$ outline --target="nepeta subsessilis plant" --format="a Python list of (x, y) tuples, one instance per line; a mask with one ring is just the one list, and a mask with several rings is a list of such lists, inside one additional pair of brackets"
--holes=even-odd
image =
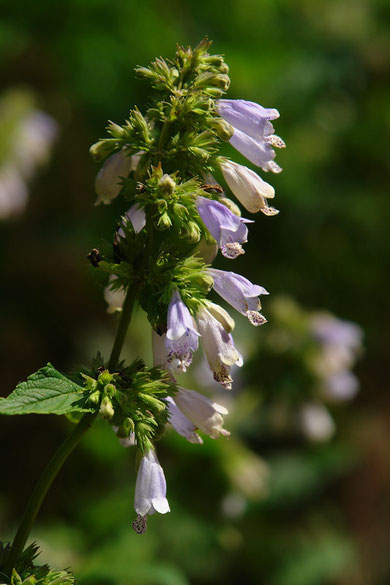
[[(36, 500), (29, 505), (3, 569), (6, 576), (16, 566), (41, 501), (62, 463), (97, 416), (109, 421), (122, 444), (136, 446), (139, 464), (134, 506), (138, 517), (132, 525), (137, 532), (145, 532), (147, 515), (169, 512), (164, 473), (156, 454), (156, 444), (169, 420), (178, 433), (192, 442), (201, 443), (200, 431), (214, 438), (230, 434), (223, 427), (223, 417), (228, 411), (198, 392), (176, 387), (175, 375), (190, 367), (194, 353), (201, 344), (215, 379), (226, 389), (232, 388), (232, 366), (242, 366), (242, 357), (232, 338), (234, 322), (226, 310), (207, 299), (212, 288), (255, 325), (260, 325), (267, 320), (261, 315), (259, 295), (268, 293), (264, 288), (233, 272), (221, 271), (210, 266), (219, 248), (225, 257), (232, 259), (244, 253), (242, 246), (247, 240), (249, 219), (241, 218), (239, 207), (225, 196), (223, 189), (213, 178), (220, 170), (232, 192), (248, 211), (273, 215), (278, 212), (267, 204), (267, 199), (274, 196), (274, 189), (253, 171), (219, 155), (221, 141), (229, 141), (252, 162), (266, 171), (280, 172), (274, 161), (273, 146), (284, 146), (282, 140), (274, 136), (271, 122), (279, 113), (247, 101), (221, 99), (231, 83), (223, 56), (208, 54), (210, 42), (202, 41), (195, 49), (179, 47), (172, 62), (158, 58), (148, 67), (136, 68), (138, 77), (150, 82), (154, 90), (145, 113), (134, 107), (124, 125), (109, 122), (108, 136), (90, 147), (92, 156), (101, 166), (96, 179), (97, 204), (108, 204), (119, 196), (123, 201), (123, 213), (114, 229), (112, 245), (90, 251), (89, 260), (106, 281), (105, 297), (109, 312), (120, 313), (118, 330), (110, 357), (107, 361), (99, 355), (90, 366), (72, 378), (59, 373), (50, 364), (33, 375), (0, 404), (0, 414), (37, 413), (80, 414), (81, 420), (49, 466), (50, 472), (38, 483)], [(151, 326), (154, 360), (153, 368), (147, 368), (141, 358), (130, 364), (119, 360), (134, 307), (137, 303), (146, 313)]]

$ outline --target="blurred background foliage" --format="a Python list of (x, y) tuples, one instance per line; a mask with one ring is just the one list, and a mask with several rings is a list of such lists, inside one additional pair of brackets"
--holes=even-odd
[[(148, 85), (135, 81), (133, 66), (146, 64), (157, 55), (173, 56), (175, 42), (193, 45), (208, 34), (217, 53), (225, 53), (232, 79), (229, 97), (253, 100), (282, 112), (274, 128), (288, 145), (277, 157), (285, 172), (273, 177), (280, 216), (255, 218), (245, 256), (235, 261), (234, 270), (265, 286), (280, 301), (263, 300), (268, 325), (256, 331), (237, 317), (236, 343), (247, 359), (231, 397), (218, 393), (218, 399), (228, 401), (232, 412), (225, 425), (233, 432), (231, 440), (207, 441), (199, 448), (168, 432), (160, 447), (160, 460), (165, 469), (172, 514), (151, 518), (147, 535), (141, 538), (131, 531), (133, 490), (135, 481), (133, 452), (120, 448), (114, 435), (104, 424), (97, 424), (60, 474), (45, 503), (33, 535), (44, 549), (43, 558), (59, 568), (71, 566), (81, 583), (99, 585), (212, 585), (241, 582), (272, 585), (384, 585), (390, 582), (390, 408), (387, 367), (390, 338), (388, 279), (389, 267), (388, 131), (390, 124), (390, 68), (389, 3), (384, 0), (188, 0), (105, 1), (101, 0), (18, 1), (1, 3), (0, 38), (0, 214), (2, 395), (7, 395), (17, 383), (49, 360), (65, 371), (92, 357), (99, 348), (107, 355), (115, 332), (115, 318), (106, 314), (103, 297), (85, 258), (88, 251), (113, 235), (116, 217), (125, 211), (120, 200), (108, 208), (94, 207), (93, 181), (97, 170), (88, 155), (89, 145), (104, 135), (107, 118), (122, 123), (132, 105), (145, 103)], [(316, 385), (304, 366), (308, 340), (297, 325), (318, 309), (359, 324), (364, 332), (364, 352), (356, 367), (361, 390), (351, 403), (330, 402), (326, 407), (335, 431), (331, 440), (310, 440), (290, 404), (300, 405)], [(24, 504), (41, 471), (69, 429), (66, 419), (31, 416), (11, 419), (3, 417), (0, 424), (1, 464), (0, 513), (1, 538), (12, 537)], [(150, 355), (148, 325), (139, 311), (123, 356)], [(185, 385), (200, 390), (207, 382), (200, 362)], [(231, 263), (219, 257), (217, 267), (231, 270)], [(20, 203), (6, 203), (10, 191)], [(280, 334), (291, 341), (280, 349)], [(41, 121), (26, 133), (30, 119)]]

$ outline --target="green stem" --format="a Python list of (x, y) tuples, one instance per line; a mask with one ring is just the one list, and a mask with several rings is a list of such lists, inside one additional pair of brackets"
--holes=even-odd
[[(28, 537), (44, 499), (49, 489), (63, 465), (69, 456), (97, 417), (97, 413), (85, 413), (72, 432), (62, 444), (57, 451), (40, 478), (28, 502), (23, 516), (14, 540), (6, 563), (4, 569), (5, 574), (11, 576), (13, 569), (25, 546)], [(129, 289), (125, 300), (117, 333), (107, 368), (111, 371), (116, 367), (131, 318), (134, 305), (138, 292), (138, 287), (136, 285)]]
[(65, 461), (74, 449), (82, 437), (90, 427), (98, 413), (86, 413), (79, 422), (72, 432), (59, 448), (41, 476), (29, 500), (11, 548), (9, 556), (4, 570), (5, 574), (10, 576), (17, 560), (22, 553), (28, 537), (42, 503), (51, 485)]

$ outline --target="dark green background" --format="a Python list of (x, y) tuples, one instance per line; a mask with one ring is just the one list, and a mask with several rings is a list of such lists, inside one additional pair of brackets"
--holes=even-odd
[[(106, 428), (98, 425), (61, 473), (42, 510), (35, 535), (54, 564), (74, 566), (83, 583), (202, 585), (242, 582), (269, 585), (386, 585), (390, 579), (390, 405), (388, 395), (389, 327), (389, 263), (388, 132), (390, 120), (388, 1), (382, 0), (279, 0), (177, 1), (73, 0), (0, 3), (0, 76), (2, 89), (25, 86), (37, 92), (40, 107), (59, 121), (60, 133), (50, 165), (33, 183), (27, 209), (21, 217), (1, 222), (1, 393), (6, 396), (17, 383), (49, 360), (64, 371), (102, 350), (108, 353), (116, 321), (106, 314), (102, 295), (84, 258), (89, 249), (112, 236), (116, 217), (125, 211), (119, 201), (109, 208), (93, 207), (95, 167), (88, 156), (89, 145), (103, 135), (107, 118), (122, 123), (132, 105), (143, 105), (149, 88), (134, 78), (133, 67), (160, 55), (172, 57), (176, 42), (193, 45), (206, 35), (214, 41), (214, 51), (226, 55), (232, 81), (229, 97), (249, 99), (281, 111), (274, 127), (288, 147), (276, 157), (284, 172), (267, 178), (276, 188), (277, 218), (256, 217), (244, 257), (234, 262), (234, 270), (265, 286), (273, 294), (288, 294), (308, 309), (322, 308), (360, 324), (365, 332), (365, 354), (358, 367), (362, 387), (357, 399), (336, 413), (338, 434), (331, 447), (314, 447), (282, 441), (252, 445), (267, 461), (288, 462), (282, 492), (275, 491), (268, 501), (250, 504), (244, 517), (230, 521), (221, 515), (219, 503), (226, 490), (226, 479), (218, 463), (218, 450), (212, 441), (198, 450), (171, 436), (162, 445), (161, 456), (167, 476), (172, 514), (151, 520), (147, 537), (131, 534), (133, 457), (121, 449)], [(40, 472), (70, 427), (59, 418), (30, 417), (0, 420), (1, 461), (0, 516), (1, 537), (11, 537), (23, 505)], [(127, 348), (147, 346), (147, 331), (140, 321)], [(244, 162), (229, 146), (226, 150), (237, 162)], [(218, 259), (217, 267), (232, 266)]]

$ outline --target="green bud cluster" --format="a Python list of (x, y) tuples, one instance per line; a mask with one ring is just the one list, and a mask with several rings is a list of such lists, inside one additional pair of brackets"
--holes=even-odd
[[(136, 180), (142, 180), (150, 166), (162, 163), (165, 171), (169, 174), (178, 170), (182, 178), (187, 179), (197, 175), (215, 172), (217, 165), (217, 152), (219, 140), (227, 141), (233, 133), (233, 128), (216, 114), (215, 100), (221, 98), (230, 85), (227, 66), (222, 56), (209, 54), (210, 41), (204, 40), (195, 49), (178, 46), (175, 58), (170, 62), (159, 57), (147, 67), (136, 67), (136, 73), (139, 78), (149, 81), (156, 92), (151, 107), (143, 114), (136, 108), (131, 111), (128, 119), (122, 126), (110, 121), (107, 128), (110, 138), (100, 140), (90, 148), (90, 153), (97, 162), (101, 162), (113, 152), (125, 149), (128, 154), (141, 154), (141, 160), (135, 173)], [(168, 223), (165, 217), (161, 222), (162, 227)]]
[(167, 414), (165, 398), (175, 393), (175, 387), (166, 372), (157, 368), (147, 368), (141, 360), (137, 360), (129, 366), (121, 368), (118, 373), (111, 373), (107, 370), (83, 375), (85, 391), (89, 393), (89, 401), (99, 408), (99, 415), (105, 420), (109, 421), (115, 428), (119, 438), (128, 438), (132, 434), (142, 452), (147, 451), (162, 432), (167, 421)]

